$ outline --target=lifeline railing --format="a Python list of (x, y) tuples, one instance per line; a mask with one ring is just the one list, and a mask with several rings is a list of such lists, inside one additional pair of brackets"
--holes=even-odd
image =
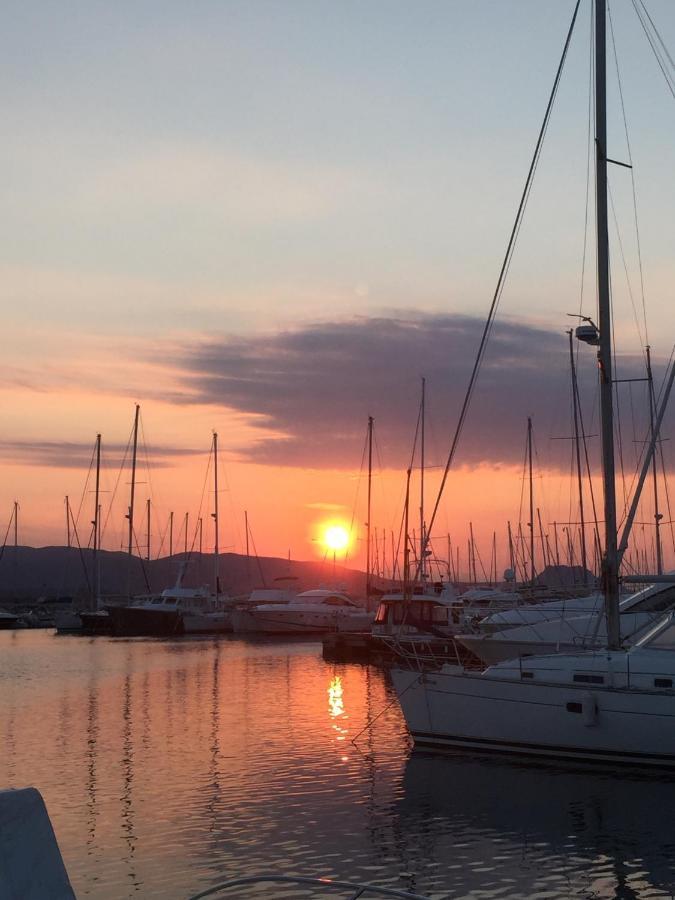
[(221, 883), (192, 896), (189, 900), (200, 900), (231, 889), (248, 885), (273, 884), (284, 884), (307, 885), (328, 890), (334, 889), (351, 890), (352, 892), (346, 900), (357, 900), (368, 895), (373, 896), (403, 898), (403, 900), (428, 900), (428, 897), (406, 891), (365, 883), (358, 883), (342, 881), (329, 878), (318, 878), (295, 876), (262, 874), (236, 878)]

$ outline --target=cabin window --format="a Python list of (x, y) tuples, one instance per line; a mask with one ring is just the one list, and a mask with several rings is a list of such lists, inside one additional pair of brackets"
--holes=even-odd
[(448, 624), (448, 613), (447, 608), (440, 606), (435, 606), (432, 611), (432, 620), (434, 623), (446, 625)]
[(623, 613), (626, 615), (637, 612), (661, 612), (669, 610), (675, 603), (675, 587), (672, 586), (652, 595), (637, 603)]
[(521, 679), (533, 679), (534, 677), (534, 672), (530, 671), (521, 671)]
[(378, 607), (375, 619), (376, 623), (382, 624), (386, 623), (388, 617), (388, 613), (390, 608), (388, 604), (380, 604)]
[(585, 673), (574, 673), (573, 678), (574, 682), (582, 683), (597, 684), (604, 684), (604, 676), (600, 675), (591, 674)]
[(336, 596), (330, 596), (325, 598), (323, 602), (327, 605), (338, 606), (345, 606), (349, 605), (343, 598)]
[(403, 605), (398, 604), (393, 607), (393, 623), (397, 625), (402, 624), (403, 618)]
[(566, 709), (568, 712), (580, 714), (582, 713), (582, 704), (577, 702), (568, 702), (566, 705)]
[(664, 678), (654, 678), (654, 686), (660, 688), (673, 688), (673, 683), (672, 679)]

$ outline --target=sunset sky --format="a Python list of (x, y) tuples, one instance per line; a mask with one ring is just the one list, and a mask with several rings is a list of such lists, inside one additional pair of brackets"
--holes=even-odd
[[(34, 545), (65, 543), (64, 495), (79, 508), (96, 433), (103, 433), (105, 547), (122, 547), (128, 473), (123, 473), (108, 517), (119, 464), (129, 437), (135, 403), (142, 404), (143, 448), (138, 504), (153, 498), (153, 556), (174, 510), (177, 550), (182, 516), (198, 517), (212, 429), (218, 430), (222, 452), (222, 548), (242, 551), (246, 509), (259, 553), (315, 559), (324, 522), (355, 522), (359, 535), (350, 556), (362, 563), (365, 484), (360, 472), (368, 415), (374, 416), (377, 441), (373, 524), (388, 534), (399, 525), (422, 376), (428, 380), (428, 463), (443, 465), (571, 16), (573, 0), (345, 0), (234, 0), (198, 3), (10, 2), (4, 8), (0, 61), (3, 118), (0, 256), (3, 345), (0, 391), (0, 528), (20, 501), (19, 542)], [(590, 2), (584, 0), (536, 179), (475, 400), (434, 533), (441, 554), (448, 531), (463, 548), (471, 520), (486, 557), (494, 528), (504, 555), (507, 520), (519, 521), (526, 417), (535, 421), (537, 503), (545, 523), (576, 521), (570, 488), (570, 418), (567, 313), (595, 314), (594, 210), (588, 210), (588, 246), (582, 283), (588, 140)], [(619, 377), (643, 377), (641, 343), (651, 343), (659, 382), (675, 339), (674, 104), (630, 1), (612, 0), (611, 10), (630, 144), (624, 132), (614, 56), (609, 51), (609, 156), (634, 165), (648, 334), (644, 326), (630, 170), (612, 168), (610, 232)], [(620, 387), (625, 475), (630, 483), (646, 425), (643, 384)], [(579, 363), (588, 432), (598, 434), (593, 350), (581, 347)], [(675, 5), (669, 0), (644, 0), (671, 53), (675, 47)], [(92, 503), (89, 483), (78, 527), (86, 544)], [(440, 470), (432, 468), (427, 481), (428, 500), (433, 500)], [(201, 515), (208, 519), (213, 499), (208, 482)], [(654, 515), (647, 497), (640, 522)], [(663, 436), (673, 433), (670, 411)], [(589, 442), (594, 464), (598, 437)]]

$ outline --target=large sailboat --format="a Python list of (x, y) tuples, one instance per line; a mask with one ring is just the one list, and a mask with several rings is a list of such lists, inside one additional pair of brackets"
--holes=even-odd
[[(655, 449), (675, 370), (671, 368), (626, 523), (618, 541), (615, 489), (612, 330), (608, 236), (607, 133), (606, 112), (606, 0), (594, 0), (595, 66), (596, 235), (597, 239), (598, 327), (589, 321), (577, 329), (577, 338), (598, 348), (604, 502), (604, 549), (601, 578), (606, 626), (606, 645), (601, 651), (519, 657), (492, 665), (480, 674), (447, 665), (436, 671), (397, 668), (391, 673), (406, 721), (416, 745), (463, 748), (586, 760), (675, 766), (675, 613), (670, 612), (627, 648), (623, 645), (620, 624), (620, 568), (640, 494)], [(579, 6), (577, 2), (547, 114), (552, 104)]]

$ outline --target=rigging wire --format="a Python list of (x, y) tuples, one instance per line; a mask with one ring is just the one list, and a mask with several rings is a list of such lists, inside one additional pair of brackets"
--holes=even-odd
[(648, 344), (649, 340), (646, 309), (646, 302), (643, 265), (637, 206), (637, 194), (634, 167), (623, 90), (611, 11), (611, 4), (608, 4), (610, 31), (617, 78), (620, 102), (630, 170), (634, 220), (641, 293), (644, 330), (644, 345)]
[[(659, 32), (653, 20), (647, 11), (642, 0), (632, 0), (632, 4), (638, 18), (671, 94), (675, 100), (675, 76), (668, 71), (668, 64), (675, 69), (675, 65)], [(655, 34), (651, 33), (644, 17), (645, 15)], [(655, 43), (655, 38), (663, 49), (661, 51)]]
[(449, 472), (452, 465), (485, 354), (517, 241), (550, 119), (553, 106), (557, 94), (581, 0), (577, 0), (561, 56), (541, 127), (538, 136), (513, 226), (511, 232), (484, 328), (472, 370), (439, 489), (427, 531), (431, 534)]

